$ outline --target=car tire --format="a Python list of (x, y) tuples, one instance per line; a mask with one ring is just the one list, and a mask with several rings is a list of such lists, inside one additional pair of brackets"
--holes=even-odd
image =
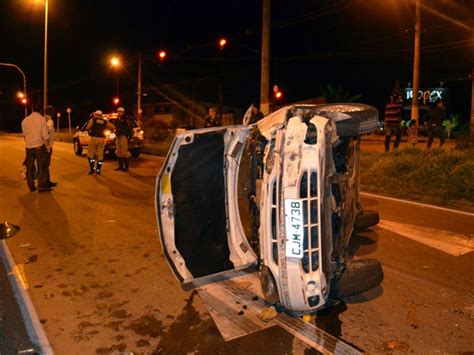
[(82, 156), (83, 149), (81, 145), (77, 139), (76, 139), (74, 140), (73, 141), (73, 145), (74, 153), (79, 156)]
[(370, 106), (362, 104), (355, 104), (350, 103), (346, 104), (325, 104), (317, 106), (317, 113), (324, 115), (324, 112), (340, 112), (349, 115), (352, 119), (336, 121), (336, 131), (339, 136), (355, 136), (370, 133), (378, 128), (378, 111), (374, 108)]
[(380, 220), (380, 219), (379, 215), (377, 211), (367, 210), (363, 210), (358, 213), (355, 220), (354, 227), (356, 231), (360, 231), (369, 228), (378, 224)]
[(277, 286), (275, 279), (270, 270), (267, 266), (263, 265), (260, 269), (259, 274), (260, 281), (263, 293), (265, 300), (273, 304), (279, 302), (279, 298)]
[(133, 148), (129, 150), (131, 151), (130, 152), (132, 156), (132, 157), (136, 158), (139, 157), (140, 153), (141, 153), (140, 148)]
[(356, 295), (365, 292), (378, 286), (383, 280), (384, 276), (382, 267), (379, 261), (374, 259), (362, 259), (358, 260), (351, 260), (346, 263), (346, 268), (337, 279), (333, 279), (331, 283), (330, 298), (335, 299), (339, 299)]

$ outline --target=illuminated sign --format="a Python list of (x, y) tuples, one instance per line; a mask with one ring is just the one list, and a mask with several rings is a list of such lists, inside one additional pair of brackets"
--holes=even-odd
[[(438, 100), (446, 100), (447, 98), (448, 90), (445, 88), (430, 88), (426, 89), (420, 89), (418, 92), (418, 97), (419, 103), (425, 105), (434, 103)], [(403, 91), (403, 102), (407, 103), (411, 102), (413, 97), (413, 88), (405, 88)]]

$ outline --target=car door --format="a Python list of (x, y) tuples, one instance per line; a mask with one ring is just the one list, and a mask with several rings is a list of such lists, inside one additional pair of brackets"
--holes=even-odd
[(81, 146), (87, 146), (90, 140), (90, 136), (86, 128), (88, 121), (81, 126), (80, 131), (78, 134), (79, 138), (79, 142)]
[(177, 134), (156, 181), (156, 212), (160, 238), (165, 257), (176, 277), (184, 284), (192, 283), (226, 271), (248, 267), (256, 263), (257, 258), (249, 246), (238, 216), (237, 200), (228, 196), (228, 190), (232, 191), (235, 187), (238, 170), (238, 163), (248, 131), (243, 127), (230, 129), (224, 127), (185, 131)]

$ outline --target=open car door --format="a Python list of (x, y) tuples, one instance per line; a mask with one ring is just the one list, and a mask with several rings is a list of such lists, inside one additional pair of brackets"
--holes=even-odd
[(194, 283), (196, 279), (205, 278), (230, 270), (245, 268), (256, 264), (257, 258), (249, 246), (242, 228), (238, 214), (237, 199), (229, 191), (233, 191), (238, 175), (239, 162), (248, 132), (248, 128), (241, 126), (232, 126), (185, 131), (177, 134), (156, 181), (156, 212), (161, 242), (166, 259), (175, 275), (183, 284)]

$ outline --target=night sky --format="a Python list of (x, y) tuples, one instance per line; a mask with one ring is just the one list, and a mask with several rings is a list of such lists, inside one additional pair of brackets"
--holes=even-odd
[[(260, 84), (261, 0), (219, 1), (169, 1), (49, 0), (49, 102), (63, 112), (67, 106), (73, 107), (73, 118), (76, 122), (83, 121), (88, 113), (96, 109), (111, 111), (116, 89), (116, 74), (108, 64), (112, 55), (119, 54), (127, 70), (119, 71), (120, 97), (130, 112), (136, 100), (137, 53), (142, 50), (144, 61), (143, 70), (144, 102), (158, 100), (149, 87), (163, 84), (193, 99), (208, 102), (217, 102), (219, 75), (223, 77), (224, 105), (245, 109), (253, 101), (258, 101)], [(284, 102), (292, 102), (320, 96), (323, 84), (338, 84), (356, 94), (362, 94), (360, 101), (383, 108), (396, 78), (405, 86), (412, 80), (413, 17), (414, 7), (410, 0), (307, 0), (294, 1), (272, 0), (271, 66), (271, 84), (278, 84), (284, 93)], [(449, 16), (471, 27), (474, 22), (474, 0), (421, 0), (442, 15), (438, 16), (428, 9), (422, 9), (422, 60), (421, 87), (438, 86), (441, 81), (454, 89), (458, 110), (469, 110), (470, 82), (473, 48), (472, 32), (441, 16)], [(44, 4), (33, 0), (0, 0), (0, 62), (16, 63), (26, 71), (31, 102), (40, 107), (43, 75)], [(21, 77), (14, 70), (0, 67), (0, 129), (17, 127), (23, 111), (15, 96), (21, 88)], [(229, 43), (224, 51), (219, 51), (217, 43), (220, 36), (226, 37)], [(156, 55), (159, 48), (168, 51), (168, 58), (161, 64)]]

